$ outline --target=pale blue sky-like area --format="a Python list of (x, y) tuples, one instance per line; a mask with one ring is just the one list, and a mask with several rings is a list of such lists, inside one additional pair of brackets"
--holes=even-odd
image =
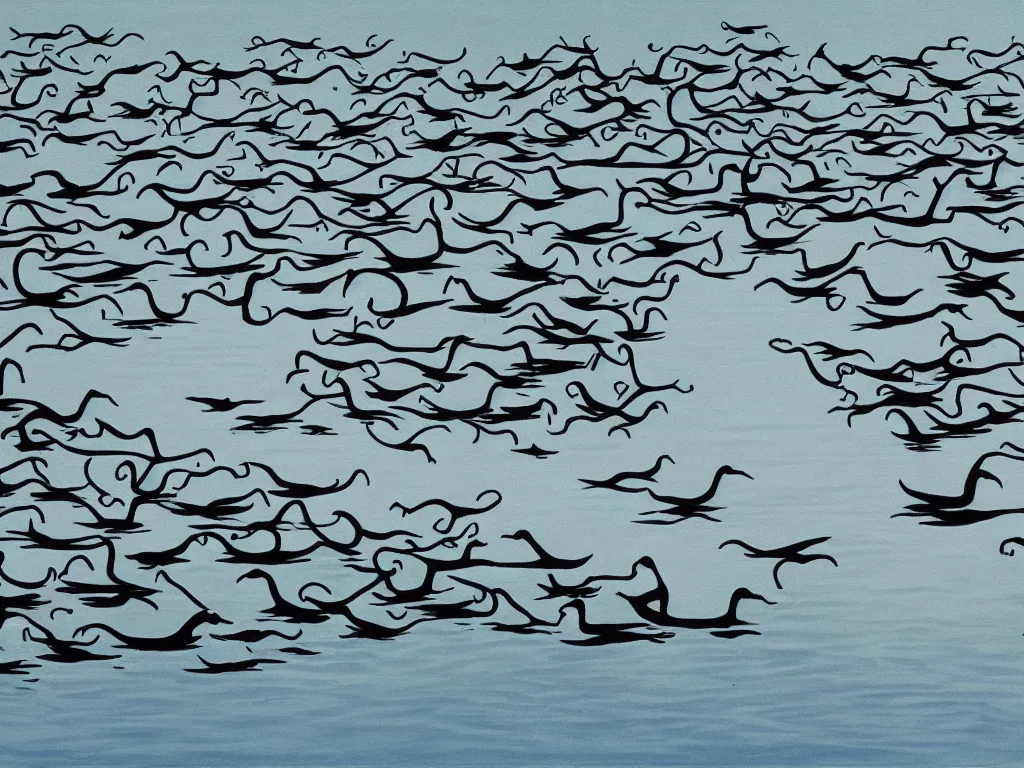
[(857, 1), (718, 2), (701, 0), (646, 2), (496, 2), (492, 0), (427, 2), (365, 2), (292, 0), (288, 2), (207, 2), (203, 0), (164, 0), (160, 2), (125, 2), (121, 0), (70, 0), (64, 1), (6, 0), (0, 8), (0, 23), (17, 28), (73, 22), (93, 28), (142, 31), (152, 43), (197, 50), (206, 55), (221, 49), (233, 50), (255, 34), (271, 32), (284, 36), (319, 36), (327, 40), (360, 40), (373, 33), (391, 36), (404, 45), (435, 51), (468, 46), (473, 54), (498, 55), (540, 46), (560, 35), (575, 39), (589, 34), (609, 61), (626, 61), (642, 52), (646, 44), (697, 44), (703, 40), (717, 40), (722, 19), (737, 25), (768, 24), (785, 43), (810, 54), (824, 41), (833, 56), (851, 57), (884, 51), (895, 55), (917, 52), (924, 44), (943, 43), (951, 36), (966, 35), (978, 46), (1007, 45), (1021, 17), (1019, 2), (929, 2)]

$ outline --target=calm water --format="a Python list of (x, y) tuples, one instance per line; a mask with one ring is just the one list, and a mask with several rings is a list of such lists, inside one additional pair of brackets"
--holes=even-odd
[[(858, 155), (837, 137), (853, 171), (887, 174), (903, 162), (915, 172), (894, 188), (915, 193), (886, 215), (913, 217), (935, 190), (917, 152), (970, 169), (969, 182), (983, 184), (992, 163), (981, 154), (988, 144), (1005, 154), (994, 185), (1003, 198), (951, 183), (926, 227), (870, 218), (829, 219), (846, 192), (823, 204), (792, 190), (801, 159), (780, 138), (760, 180), (797, 210), (777, 211), (801, 237), (783, 245), (759, 219), (763, 202), (750, 199), (744, 218), (658, 197), (646, 177), (669, 178), (696, 151), (715, 165), (752, 155), (768, 123), (745, 123), (754, 112), (719, 118), (729, 136), (714, 138), (710, 121), (665, 104), (674, 86), (651, 85), (650, 134), (673, 129), (669, 114), (700, 127), (664, 150), (663, 168), (646, 155), (640, 168), (581, 164), (558, 175), (575, 188), (601, 187), (550, 209), (521, 207), (503, 224), (513, 239), (462, 226), (496, 216), (508, 201), (455, 191), (448, 211), (443, 194), (409, 201), (404, 227), (436, 220), (452, 250), (444, 259), (454, 268), (387, 271), (365, 240), (328, 239), (358, 226), (409, 258), (432, 253), (429, 229), (383, 233), (386, 228), (344, 218), (344, 192), (377, 193), (393, 182), (349, 182), (338, 194), (296, 189), (297, 170), (254, 161), (259, 152), (321, 168), (316, 152), (237, 126), (210, 160), (175, 153), (179, 169), (139, 164), (125, 193), (86, 199), (99, 213), (43, 194), (59, 187), (52, 177), (6, 195), (5, 242), (41, 227), (19, 199), (51, 204), (35, 208), (50, 229), (78, 216), (97, 251), (24, 256), (18, 284), (12, 262), (25, 247), (67, 248), (88, 238), (70, 228), (34, 245), (5, 243), (0, 338), (24, 323), (37, 322), (1, 350), (23, 368), (4, 375), (2, 464), (45, 458), (0, 474), (6, 486), (38, 473), (50, 488), (87, 487), (96, 510), (123, 519), (131, 498), (160, 485), (168, 493), (140, 506), (138, 530), (97, 525), (83, 507), (39, 496), (39, 483), (2, 496), (4, 572), (16, 580), (36, 582), (52, 565), (61, 576), (37, 586), (2, 585), (2, 599), (33, 592), (48, 603), (28, 607), (2, 602), (0, 662), (25, 662), (1, 677), (0, 740), (6, 765), (250, 765), (452, 764), (1014, 764), (1022, 751), (1024, 608), (1019, 600), (1020, 560), (999, 554), (1000, 542), (1021, 533), (1014, 502), (1024, 482), (1011, 448), (984, 467), (998, 475), (964, 503), (946, 501), (930, 511), (1003, 510), (974, 525), (919, 525), (942, 517), (893, 517), (916, 500), (900, 488), (959, 495), (972, 466), (985, 453), (1020, 438), (1011, 410), (1024, 394), (1015, 339), (1024, 342), (1014, 317), (1019, 222), (1011, 220), (1021, 150), (1016, 135), (991, 126), (1016, 125), (1024, 85), (998, 73), (970, 88), (1004, 109), (971, 134), (970, 147), (916, 124), (908, 155)], [(631, 65), (650, 73), (660, 54), (644, 49), (648, 41), (725, 50), (729, 33), (709, 3), (671, 12), (657, 4), (625, 29), (621, 10), (595, 8), (590, 25), (539, 8), (525, 19), (453, 5), (432, 19), (420, 7), (253, 9), (237, 16), (179, 3), (160, 10), (0, 11), (18, 32), (58, 31), (69, 20), (100, 33), (142, 31), (146, 41), (126, 40), (118, 65), (183, 56), (243, 69), (256, 53), (242, 50), (254, 34), (361, 49), (369, 33), (396, 38), (394, 60), (412, 51), (465, 61), (451, 65), (448, 83), (484, 82), (498, 55), (539, 57), (562, 33), (573, 46), (589, 31), (608, 73)], [(665, 641), (579, 646), (560, 641), (588, 637), (557, 612), (570, 598), (546, 599), (540, 584), (625, 575), (642, 556), (652, 558), (670, 594), (672, 617), (717, 617), (743, 586), (774, 604), (745, 600), (735, 625), (755, 632), (731, 638), (679, 627)], [(1010, 43), (993, 5), (992, 19), (914, 17), (901, 33), (876, 31), (877, 7), (845, 15), (818, 10), (819, 30), (798, 23), (800, 8), (734, 15), (736, 25), (763, 21), (800, 57), (773, 61), (781, 71), (839, 82), (838, 70), (807, 58), (827, 39), (833, 61), (861, 62), (872, 53), (912, 57), (960, 32), (996, 53)], [(239, 208), (156, 228), (164, 243), (118, 236), (101, 215), (162, 221), (173, 208), (150, 193), (132, 194), (150, 182), (185, 191), (204, 172), (232, 166), (240, 178), (278, 167), (295, 173), (277, 195), (252, 193), (261, 210), (280, 210), (293, 194), (307, 194), (293, 220), (262, 212), (255, 225), (296, 235), (284, 245), (240, 223)], [(286, 599), (309, 610), (298, 590), (320, 580), (333, 590), (321, 600), (339, 600), (387, 572), (377, 589), (391, 599), (413, 592), (421, 579), (415, 548), (440, 543), (441, 560), (467, 553), (499, 563), (527, 564), (533, 555), (512, 533), (524, 529), (559, 559), (592, 558), (578, 569), (479, 566), (452, 572), (481, 590), (441, 575), (422, 600), (353, 602), (357, 619), (336, 614), (326, 621), (264, 622), (271, 601), (264, 582), (238, 578), (257, 566), (271, 572)], [(284, 486), (255, 468), (244, 478), (238, 468), (259, 461), (288, 481), (325, 487), (361, 468), (370, 476), (337, 493), (305, 499), (310, 515), (334, 543), (352, 536), (345, 522), (327, 526), (344, 509), (369, 531), (411, 530), (386, 541), (364, 540), (354, 554), (320, 547), (294, 563), (222, 562), (230, 545), (250, 554), (300, 549), (318, 541), (294, 509), (278, 532), (231, 538), (229, 526), (269, 518), (290, 499)], [(508, 377), (510, 352), (464, 346), (445, 370), (472, 372), (389, 400), (366, 398), (376, 380), (394, 391), (423, 384), (417, 369), (394, 359), (442, 367), (450, 345), (424, 352), (456, 333), (484, 344), (524, 340), (535, 355), (581, 363), (569, 372), (542, 373), (531, 386), (486, 394), (496, 377), (466, 363), (484, 363)], [(468, 300), (446, 277), (463, 276), (479, 297), (500, 297), (542, 282), (502, 278), (500, 249), (460, 252), (491, 236), (533, 266), (588, 281), (548, 283), (507, 308), (537, 307), (510, 316), (456, 311), (451, 303), (388, 321), (380, 312), (431, 299)], [(573, 414), (587, 416), (565, 385), (576, 380), (603, 403), (623, 402), (640, 383), (620, 364), (623, 317), (641, 324), (644, 312), (572, 308), (565, 300), (604, 288), (600, 301), (628, 306), (641, 295), (662, 338), (631, 342), (639, 382), (680, 387), (638, 394), (625, 419), (564, 421)], [(388, 641), (346, 636), (361, 619), (391, 629), (448, 604), (505, 589), (537, 619), (536, 633), (494, 632), (484, 619), (428, 620)], [(693, 246), (656, 281), (664, 256), (609, 259), (610, 242), (549, 249), (556, 234), (614, 221), (621, 202), (629, 234), (621, 239), (639, 252), (661, 235), (689, 244), (718, 233), (720, 261), (713, 246)], [(48, 167), (83, 185), (107, 172), (103, 164), (131, 150), (53, 140), (34, 155), (14, 149), (7, 185)], [(32, 548), (27, 531), (68, 539), (102, 535), (111, 540), (118, 577), (155, 591), (122, 605), (102, 606), (64, 589), (71, 581), (110, 584), (94, 538), (78, 550)], [(339, 399), (316, 402), (292, 422), (239, 430), (332, 390), (304, 349), (353, 364), (343, 375), (362, 406), (402, 414), (401, 427), (346, 417), (353, 410)], [(462, 152), (411, 145), (399, 125), (379, 131), (410, 154), (394, 190), (474, 178), (470, 169), (503, 156), (488, 143), (462, 168), (430, 175), (444, 156)], [(278, 115), (279, 135), (298, 142), (314, 120), (288, 106), (305, 97), (351, 119), (330, 81), (295, 85), (259, 82)], [(867, 405), (882, 399), (886, 382), (907, 396), (847, 421), (841, 387), (824, 385), (781, 346), (823, 342), (870, 355), (809, 360)], [(144, 145), (208, 151), (227, 130), (182, 138), (220, 109), (232, 115), (246, 84), (220, 83), (221, 95)], [(120, 646), (104, 629), (75, 630), (100, 621), (134, 638), (168, 637), (202, 605), (232, 624), (205, 624), (192, 647), (150, 653)], [(880, 244), (856, 256), (872, 287), (888, 297), (922, 291), (902, 303), (872, 303), (856, 274), (834, 283), (843, 306), (832, 307), (823, 286), (844, 267), (802, 282), (800, 247), (808, 264), (838, 263), (858, 241)], [(862, 101), (870, 112), (834, 132), (862, 128), (874, 115), (903, 118), (918, 106), (893, 106), (854, 92), (865, 69), (847, 79), (844, 92), (817, 96), (808, 114), (833, 114)], [(638, 622), (628, 602), (614, 593), (643, 594), (645, 576), (606, 583), (584, 602), (591, 623)], [(723, 464), (748, 474), (725, 476), (704, 518), (643, 514), (660, 506), (653, 494), (691, 498)], [(350, 331), (354, 320), (281, 311), (350, 307), (396, 349), (318, 344), (339, 330)], [(970, 120), (972, 96), (916, 76), (923, 107), (955, 126)], [(788, 563), (772, 578), (777, 559), (744, 557), (738, 538), (763, 551), (818, 537), (830, 537), (809, 550), (835, 559)], [(650, 467), (666, 454), (650, 493), (586, 488), (580, 480)], [(181, 251), (198, 237), (218, 244), (195, 258), (216, 266), (251, 252), (258, 260), (249, 272), (190, 274)], [(144, 106), (155, 72), (129, 74), (89, 109), (114, 111), (118, 100)], [(433, 498), (478, 507), (500, 490), (501, 503), (486, 512), (440, 527), (449, 517), (437, 507), (403, 515), (393, 508)], [(125, 436), (151, 428), (163, 457), (209, 450), (175, 475)], [(549, 322), (568, 320), (610, 338), (594, 344), (541, 343)], [(966, 317), (951, 312), (886, 329), (852, 330), (875, 317), (926, 313), (944, 302), (967, 304)], [(219, 524), (223, 541), (195, 539), (180, 561), (147, 569), (131, 556), (167, 550)], [(228, 518), (185, 512), (261, 488), (265, 500)], [(605, 157), (620, 138), (557, 147), (563, 158)], [(103, 338), (74, 351), (28, 347), (56, 343), (69, 326)], [(548, 402), (537, 419), (487, 421), (501, 407)], [(116, 659), (44, 658), (62, 639)], [(398, 443), (425, 425), (447, 425), (419, 438), (427, 451), (399, 452), (371, 438)], [(966, 50), (925, 71), (936, 76), (968, 78)], [(133, 275), (83, 280), (114, 263), (165, 262)], [(159, 312), (176, 314), (191, 290), (185, 322), (160, 322), (135, 280), (148, 285)], [(534, 201), (554, 196), (542, 178), (513, 163)], [(218, 640), (212, 635), (272, 629), (300, 639)], [(191, 397), (260, 401), (224, 412), (207, 412)], [(970, 357), (943, 368), (936, 361), (956, 345), (941, 338), (950, 328)], [(53, 418), (73, 411), (94, 388), (115, 401), (95, 401), (79, 420)], [(991, 281), (970, 296), (957, 292), (952, 273)], [(225, 253), (226, 228), (264, 247)], [(633, 208), (616, 184), (643, 190), (658, 205)], [(820, 293), (798, 304), (767, 277)], [(878, 93), (903, 93), (895, 74), (866, 80)], [(935, 440), (915, 445), (891, 406)], [(159, 98), (172, 106), (188, 102), (188, 89), (164, 85)], [(814, 125), (795, 114), (769, 115), (814, 137)], [(194, 673), (261, 658), (255, 669), (225, 674)], [(1012, 54), (970, 65), (1015, 73)], [(174, 198), (213, 198), (232, 177)], [(739, 192), (725, 189), (683, 201), (728, 203)], [(461, 107), (493, 115), (502, 102), (485, 97)], [(929, 238), (955, 240), (961, 249), (946, 259)], [(5, 142), (31, 133), (0, 117)], [(311, 277), (298, 270), (302, 252), (320, 254)], [(941, 426), (980, 421), (968, 440)], [(526, 121), (507, 130), (561, 140)], [(357, 367), (365, 352), (382, 374), (375, 379)], [(421, 116), (421, 142), (444, 133)], [(131, 485), (121, 463), (154, 476)], [(833, 163), (827, 147), (815, 145), (810, 162)], [(714, 183), (697, 165), (688, 189)], [(539, 109), (554, 87), (513, 110)], [(25, 400), (53, 409), (27, 420)], [(34, 52), (45, 44), (13, 39), (10, 48)], [(293, 287), (341, 277), (318, 292)], [(71, 305), (104, 293), (120, 302)], [(346, 269), (369, 270), (341, 290)], [(762, 30), (742, 38), (772, 50)], [(496, 619), (519, 623), (505, 602)], [(644, 91), (607, 89), (642, 102)], [(884, 209), (874, 187), (864, 206)], [(46, 292), (77, 286), (46, 305)], [(543, 447), (545, 459), (511, 449)], [(98, 75), (52, 76), (93, 83)], [(181, 589), (155, 576), (163, 567)]]

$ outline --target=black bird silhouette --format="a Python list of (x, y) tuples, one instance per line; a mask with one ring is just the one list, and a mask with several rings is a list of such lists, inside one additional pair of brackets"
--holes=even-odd
[(200, 637), (195, 631), (204, 624), (228, 624), (232, 623), (206, 608), (195, 613), (180, 627), (169, 635), (158, 637), (139, 637), (126, 634), (106, 624), (98, 622), (87, 624), (75, 630), (74, 638), (91, 630), (104, 631), (120, 642), (119, 647), (142, 651), (177, 651), (195, 648)]
[(283, 498), (296, 499), (304, 499), (331, 494), (347, 490), (354, 482), (356, 478), (361, 476), (369, 486), (370, 480), (366, 471), (362, 469), (355, 469), (343, 484), (338, 478), (330, 486), (318, 486), (310, 484), (287, 481), (280, 477), (272, 467), (263, 463), (254, 461), (247, 461), (242, 464), (248, 469), (254, 467), (261, 469), (270, 477), (278, 488), (266, 491), (271, 495)]
[(665, 515), (675, 518), (666, 522), (660, 521), (637, 521), (642, 523), (655, 524), (669, 524), (694, 517), (699, 517), (712, 521), (719, 522), (716, 518), (711, 517), (704, 513), (718, 508), (706, 505), (715, 495), (724, 476), (729, 475), (737, 475), (753, 479), (748, 473), (723, 464), (716, 472), (711, 484), (705, 492), (695, 497), (689, 498), (657, 494), (649, 488), (644, 489), (651, 498), (667, 506), (661, 509), (641, 512), (640, 515)]
[[(751, 623), (737, 618), (738, 605), (744, 599), (760, 601), (770, 605), (776, 604), (763, 596), (741, 586), (732, 593), (727, 611), (719, 616), (707, 618), (691, 618), (672, 616), (668, 611), (668, 592), (657, 589), (634, 597), (620, 592), (615, 593), (627, 601), (639, 617), (652, 624), (660, 626), (694, 629), (728, 629), (738, 626), (748, 625)], [(651, 607), (651, 603), (657, 603), (656, 609)]]
[(578, 584), (572, 585), (561, 584), (555, 578), (553, 574), (548, 574), (549, 584), (540, 583), (536, 585), (546, 593), (540, 600), (563, 597), (583, 599), (594, 596), (599, 593), (601, 587), (593, 584), (606, 581), (629, 581), (636, 578), (641, 568), (645, 568), (652, 572), (657, 581), (660, 588), (666, 589), (652, 557), (645, 555), (634, 562), (629, 574), (623, 576), (611, 575), (597, 575), (588, 577)]
[(6, 559), (6, 553), (0, 550), (0, 582), (7, 583), (12, 585), (21, 589), (38, 589), (58, 578), (58, 574), (55, 568), (49, 567), (42, 579), (35, 581), (27, 581), (13, 577), (4, 570), (3, 565)]
[(544, 449), (539, 447), (534, 443), (529, 448), (519, 449), (513, 449), (513, 452), (530, 456), (539, 459), (545, 459), (558, 453), (558, 451)]
[(206, 412), (227, 412), (244, 405), (253, 405), (262, 403), (262, 400), (232, 400), (228, 398), (192, 397), (187, 397), (186, 400), (198, 403), (207, 406), (204, 410)]
[(469, 561), (468, 565), (485, 565), (497, 567), (520, 568), (571, 569), (579, 568), (591, 559), (592, 555), (574, 559), (560, 558), (552, 555), (545, 550), (528, 530), (521, 529), (512, 534), (502, 535), (504, 539), (523, 541), (534, 551), (536, 557), (533, 561), (513, 562), (503, 562), (484, 559), (473, 559)]
[(494, 509), (501, 504), (503, 498), (499, 490), (489, 489), (478, 494), (475, 500), (479, 502), (486, 496), (490, 496), (494, 499), (481, 507), (460, 506), (439, 498), (429, 499), (410, 507), (397, 502), (393, 503), (389, 509), (401, 511), (402, 517), (413, 514), (434, 506), (444, 509), (450, 515), (448, 525), (443, 528), (438, 527), (444, 520), (435, 521), (432, 527), (435, 532), (443, 534), (449, 534), (456, 522), (464, 517), (485, 513)]
[(446, 425), (432, 425), (424, 427), (410, 436), (405, 440), (398, 443), (389, 443), (379, 437), (373, 432), (367, 423), (365, 426), (367, 432), (374, 441), (381, 445), (392, 449), (409, 452), (421, 452), (426, 456), (429, 463), (434, 464), (436, 461), (425, 444), (421, 443), (415, 442), (418, 438), (427, 432), (436, 429), (440, 429), (447, 432), (451, 432), (450, 428)]
[(832, 556), (824, 554), (808, 554), (803, 551), (831, 539), (830, 536), (813, 538), (773, 549), (763, 550), (752, 546), (738, 539), (732, 539), (724, 542), (718, 547), (721, 549), (730, 544), (739, 546), (746, 550), (745, 557), (758, 558), (779, 559), (773, 570), (773, 577), (776, 585), (779, 589), (783, 588), (779, 579), (779, 571), (785, 563), (805, 564), (817, 560), (827, 560), (838, 568), (838, 563)]
[[(977, 491), (978, 485), (982, 479), (987, 479), (1002, 487), (1002, 482), (995, 474), (983, 468), (983, 464), (990, 459), (998, 457), (1008, 458), (1017, 461), (1024, 461), (1024, 455), (1007, 453), (1002, 450), (983, 453), (974, 463), (968, 472), (962, 493), (948, 496), (915, 490), (906, 486), (901, 479), (898, 483), (905, 493), (919, 500), (922, 503), (908, 505), (908, 509), (921, 512), (928, 512), (961, 508), (968, 506), (973, 502)], [(1004, 443), (1002, 448), (1010, 444)]]
[(264, 614), (281, 618), (290, 623), (322, 623), (330, 620), (330, 615), (319, 609), (309, 608), (287, 601), (281, 594), (275, 580), (267, 571), (258, 568), (253, 569), (238, 577), (236, 584), (246, 579), (255, 580), (262, 580), (266, 583), (273, 602), (272, 607), (260, 611)]
[(579, 631), (588, 636), (582, 639), (563, 639), (562, 642), (570, 645), (589, 646), (640, 641), (661, 643), (675, 635), (670, 632), (639, 632), (635, 630), (651, 627), (648, 623), (641, 622), (627, 623), (591, 623), (586, 616), (586, 605), (582, 599), (574, 599), (559, 608), (559, 618), (557, 623), (559, 626), (570, 611), (576, 613)]
[(80, 595), (83, 603), (92, 607), (104, 608), (121, 607), (131, 600), (137, 600), (158, 609), (157, 605), (150, 599), (158, 590), (129, 582), (115, 574), (115, 564), (116, 552), (114, 543), (111, 539), (104, 537), (100, 545), (106, 549), (106, 562), (105, 571), (109, 584), (94, 583), (71, 580), (66, 577), (72, 563), (79, 560), (85, 563), (89, 570), (95, 570), (91, 560), (83, 553), (69, 559), (58, 578), (64, 586), (58, 587), (58, 592)]
[[(452, 580), (477, 589), (481, 595), (480, 599), (457, 602), (460, 617), (475, 618), (494, 616), (500, 608), (503, 601), (525, 620), (519, 623), (510, 623), (503, 621), (483, 622), (494, 630), (519, 634), (551, 634), (556, 623), (542, 619), (534, 615), (524, 607), (510, 594), (505, 589), (498, 587), (490, 587), (453, 575)], [(479, 605), (483, 602), (490, 597), (490, 606), (484, 610), (474, 611), (467, 610), (469, 605)], [(439, 614), (428, 606), (416, 606), (419, 610), (428, 612), (435, 616)], [(442, 609), (441, 615), (447, 618), (447, 612)], [(435, 610), (441, 606), (434, 606)]]
[[(87, 649), (97, 642), (98, 638), (85, 642), (58, 638), (52, 631), (25, 614), (10, 612), (8, 616), (16, 616), (26, 621), (31, 626), (24, 629), (22, 635), (23, 639), (46, 645), (50, 649), (50, 653), (38, 655), (38, 659), (63, 663), (74, 663), (93, 660), (108, 660), (120, 658), (119, 654), (100, 654)], [(32, 634), (31, 627), (42, 633), (41, 639)]]
[(285, 660), (265, 658), (251, 658), (233, 662), (222, 662), (216, 663), (210, 662), (197, 654), (197, 657), (204, 666), (200, 668), (185, 668), (185, 672), (204, 674), (220, 674), (233, 672), (254, 671), (259, 671), (259, 664), (283, 664)]
[(271, 637), (276, 637), (292, 641), (298, 640), (302, 633), (301, 629), (293, 636), (287, 635), (277, 630), (263, 630), (249, 629), (225, 635), (211, 633), (211, 637), (219, 640), (243, 642), (244, 643), (256, 643)]
[(605, 480), (591, 480), (579, 478), (589, 488), (599, 488), (629, 493), (644, 492), (644, 487), (637, 488), (621, 485), (626, 481), (631, 480), (651, 482), (658, 482), (655, 478), (665, 461), (675, 464), (670, 455), (660, 455), (650, 469), (639, 471), (622, 471)]

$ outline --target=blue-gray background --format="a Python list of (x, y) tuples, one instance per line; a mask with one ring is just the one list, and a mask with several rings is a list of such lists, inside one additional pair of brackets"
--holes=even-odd
[[(773, 338), (828, 338), (830, 323), (846, 327), (819, 306), (789, 305), (779, 293), (750, 291), (750, 282), (694, 281), (681, 287), (664, 306), (670, 320), (665, 340), (644, 350), (651, 379), (679, 378), (697, 388), (628, 440), (563, 440), (561, 455), (544, 463), (451, 440), (437, 451), (437, 467), (405, 461), (391, 488), (415, 494), (471, 475), (475, 488), (502, 486), (514, 524), (593, 553), (611, 571), (626, 569), (639, 553), (653, 554), (673, 587), (673, 606), (686, 615), (714, 615), (741, 581), (779, 601), (778, 606), (744, 606), (763, 634), (731, 642), (690, 634), (663, 645), (641, 643), (581, 649), (535, 638), (426, 626), (392, 643), (339, 642), (318, 655), (255, 674), (205, 678), (181, 673), (180, 658), (149, 658), (119, 673), (71, 664), (26, 691), (0, 686), (0, 745), (5, 765), (691, 764), (1012, 763), (1022, 752), (1024, 613), (1019, 559), (1000, 557), (992, 541), (1017, 533), (1012, 520), (948, 531), (889, 517), (906, 502), (896, 483), (948, 488), (983, 449), (981, 441), (961, 441), (936, 454), (908, 453), (879, 418), (854, 423), (826, 413), (836, 398), (766, 343)], [(572, 3), (32, 3), (7, 1), (0, 10), (0, 27), (55, 28), (71, 20), (95, 30), (140, 31), (158, 52), (174, 47), (215, 61), (222, 50), (237, 51), (253, 34), (324, 38), (327, 43), (358, 45), (372, 32), (395, 38), (404, 46), (443, 55), (467, 47), (477, 62), (541, 51), (560, 34), (571, 40), (590, 34), (611, 65), (627, 63), (648, 44), (696, 44), (719, 31), (719, 22), (766, 23), (793, 49), (808, 55), (824, 41), (837, 59), (858, 60), (869, 53), (908, 54), (961, 33), (977, 45), (1001, 48), (1019, 26), (1019, 5), (989, 3)], [(156, 428), (169, 451), (211, 446), (220, 457), (263, 457), (282, 473), (326, 481), (352, 470), (352, 460), (294, 435), (233, 435), (180, 404), (197, 390), (197, 379), (272, 402), (287, 391), (283, 382), (304, 329), (286, 318), (262, 329), (247, 328), (230, 310), (204, 306), (201, 335), (186, 327), (168, 329), (160, 343), (43, 359), (25, 366), (41, 400), (76, 403), (83, 380), (93, 382), (138, 411), (132, 418)], [(682, 481), (695, 488), (722, 462), (745, 468), (757, 481), (727, 485), (721, 525), (631, 526), (613, 496), (582, 495), (573, 478), (643, 465), (663, 451), (674, 455)], [(774, 591), (768, 569), (716, 545), (733, 536), (778, 543), (827, 534), (840, 569), (821, 563), (784, 570), (785, 591)], [(373, 459), (376, 480), (395, 458), (383, 453)], [(238, 597), (262, 606), (262, 592)]]

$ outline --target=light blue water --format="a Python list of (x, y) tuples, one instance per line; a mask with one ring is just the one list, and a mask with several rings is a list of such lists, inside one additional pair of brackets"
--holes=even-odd
[[(328, 408), (313, 412), (338, 433), (315, 439), (291, 429), (264, 434), (231, 431), (234, 415), (205, 414), (184, 399), (200, 394), (265, 400), (260, 413), (284, 412), (305, 402), (287, 378), (297, 350), (311, 348), (308, 321), (285, 315), (260, 328), (243, 323), (238, 310), (197, 298), (183, 323), (139, 334), (125, 347), (90, 346), (71, 354), (44, 349), (21, 358), (26, 384), (8, 374), (4, 396), (33, 398), (67, 414), (91, 387), (113, 396), (119, 406), (96, 405), (97, 413), (127, 433), (151, 426), (166, 455), (210, 448), (221, 465), (263, 461), (285, 478), (324, 485), (364, 466), (373, 478), (369, 490), (357, 484), (342, 503), (370, 529), (417, 524), (388, 510), (389, 503), (441, 496), (467, 503), (484, 489), (501, 488), (503, 503), (479, 521), (486, 557), (513, 557), (518, 550), (498, 537), (522, 527), (564, 558), (592, 554), (586, 573), (623, 574), (640, 555), (652, 556), (670, 590), (674, 615), (714, 617), (743, 585), (777, 603), (744, 602), (739, 614), (761, 633), (728, 640), (685, 629), (663, 644), (640, 642), (582, 648), (559, 643), (559, 636), (494, 633), (478, 623), (429, 622), (390, 642), (340, 638), (341, 622), (303, 626), (301, 646), (320, 655), (297, 656), (248, 674), (196, 675), (196, 650), (125, 654), (119, 660), (72, 664), (41, 662), (31, 681), (0, 676), (0, 743), (3, 765), (289, 765), (670, 764), (767, 765), (1014, 764), (1022, 751), (1024, 607), (1019, 600), (1020, 560), (999, 555), (998, 541), (1020, 533), (1013, 514), (972, 526), (942, 528), (893, 517), (909, 500), (897, 484), (955, 495), (978, 455), (1018, 436), (1012, 423), (970, 440), (946, 440), (939, 452), (908, 452), (880, 411), (847, 424), (836, 391), (815, 383), (801, 358), (772, 350), (772, 338), (869, 346), (887, 364), (908, 355), (930, 360), (943, 327), (934, 321), (891, 331), (851, 333), (855, 304), (830, 313), (820, 300), (792, 305), (781, 291), (753, 288), (764, 277), (792, 274), (793, 264), (774, 257), (759, 260), (749, 274), (725, 282), (685, 272), (663, 309), (665, 338), (637, 346), (644, 381), (694, 386), (626, 435), (583, 422), (557, 440), (558, 454), (544, 460), (510, 452), (507, 439), (480, 440), (464, 427), (426, 441), (436, 461), (384, 449)], [(156, 7), (13, 4), (0, 11), (0, 21), (17, 29), (55, 29), (76, 18), (94, 29), (140, 30), (158, 55), (171, 46), (214, 60), (222, 49), (236, 53), (254, 34), (304, 37), (357, 46), (374, 31), (416, 50), (455, 56), (464, 44), (479, 62), (539, 52), (560, 33), (572, 41), (589, 32), (614, 69), (642, 53), (647, 42), (696, 44), (718, 33), (723, 11), (714, 4), (549, 7), (449, 4), (440, 9), (394, 4), (203, 7), (179, 2)], [(962, 32), (976, 45), (1001, 48), (1012, 29), (1013, 7), (992, 5), (975, 17), (955, 6), (797, 5), (729, 10), (735, 24), (766, 22), (804, 57), (826, 40), (837, 59), (856, 61), (873, 52), (907, 55)], [(727, 478), (715, 502), (720, 523), (697, 519), (670, 526), (636, 525), (647, 497), (583, 489), (578, 481), (648, 466), (664, 452), (675, 459), (659, 476), (659, 490), (695, 496), (722, 463), (743, 469), (754, 479)], [(268, 603), (264, 585), (234, 579), (250, 566), (223, 565), (216, 545), (197, 546), (170, 572), (201, 601), (245, 629)], [(830, 535), (821, 549), (838, 561), (783, 566), (781, 590), (772, 582), (772, 563), (718, 545), (735, 537), (768, 548)], [(872, 264), (879, 286), (893, 294), (932, 284), (949, 271), (939, 258)], [(128, 632), (148, 636), (169, 633), (194, 609), (169, 589), (167, 606), (123, 609)], [(409, 344), (455, 332), (492, 332), (486, 318), (447, 315), (402, 327)], [(334, 557), (275, 569), (286, 595), (313, 579), (349, 579)], [(172, 547), (188, 530), (149, 511), (140, 549)], [(593, 621), (628, 621), (628, 608), (607, 589), (587, 605)], [(957, 333), (973, 338), (1016, 326), (980, 307)], [(49, 562), (4, 542), (11, 572), (38, 578)], [(492, 582), (534, 597), (546, 571), (511, 571)], [(99, 614), (78, 607), (47, 622), (61, 638)], [(852, 241), (847, 231), (814, 237), (814, 253), (846, 253)], [(563, 215), (566, 225), (615, 217), (612, 203)], [(36, 308), (0, 314), (0, 336), (25, 319), (47, 319)], [(210, 662), (236, 661), (250, 654), (212, 644), (198, 650)], [(23, 623), (0, 625), (0, 648), (21, 647)], [(472, 281), (482, 296), (500, 295), (508, 286), (483, 274)], [(122, 558), (118, 570), (149, 586), (154, 572), (133, 571)], [(538, 614), (555, 619), (559, 601), (536, 602)], [(1013, 504), (1013, 472), (1005, 472), (1002, 503)], [(572, 177), (578, 187), (599, 182), (600, 170)], [(89, 166), (84, 150), (49, 147)], [(459, 408), (479, 399), (451, 385)], [(84, 535), (50, 519), (56, 535)], [(731, 265), (746, 263), (735, 248), (726, 254)]]

